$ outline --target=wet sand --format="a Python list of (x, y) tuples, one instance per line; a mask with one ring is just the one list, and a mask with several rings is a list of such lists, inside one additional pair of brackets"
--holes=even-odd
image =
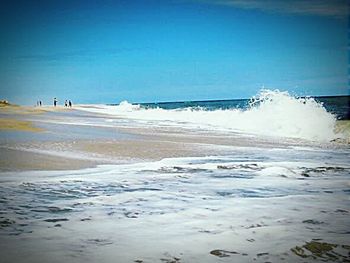
[[(0, 131), (0, 144), (1, 152), (0, 171), (36, 170), (69, 170), (93, 167), (99, 164), (117, 164), (133, 162), (159, 160), (169, 157), (198, 156), (206, 156), (210, 151), (210, 145), (195, 141), (190, 135), (186, 136), (178, 130), (171, 134), (166, 130), (156, 132), (151, 129), (123, 129), (119, 127), (102, 127), (98, 125), (76, 125), (82, 118), (99, 119), (104, 118), (98, 114), (84, 113), (76, 115), (77, 111), (69, 109), (55, 108), (20, 107), (16, 106), (0, 109)], [(66, 120), (75, 124), (66, 124)]]
[[(116, 164), (145, 161), (153, 161), (171, 157), (197, 157), (213, 155), (229, 154), (233, 147), (245, 147), (274, 148), (298, 146), (301, 142), (291, 139), (256, 138), (251, 136), (246, 136), (208, 131), (183, 130), (173, 127), (153, 127), (149, 125), (146, 127), (125, 125), (116, 117), (107, 116), (59, 107), (27, 107), (12, 106), (8, 107), (1, 107), (0, 112), (0, 128), (0, 138), (1, 158), (0, 171), (37, 170), (68, 170), (92, 167), (101, 164)], [(303, 142), (304, 147), (311, 142)], [(328, 147), (336, 147), (330, 143)], [(113, 123), (106, 122), (107, 119)]]
[(99, 163), (89, 160), (83, 160), (67, 158), (56, 156), (25, 151), (2, 148), (0, 152), (0, 171), (13, 171), (36, 170), (68, 170), (85, 168), (94, 167)]

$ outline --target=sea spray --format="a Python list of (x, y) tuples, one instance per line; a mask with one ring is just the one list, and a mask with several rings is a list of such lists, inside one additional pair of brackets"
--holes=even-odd
[(251, 101), (249, 109), (243, 112), (244, 118), (247, 120), (253, 120), (255, 128), (260, 132), (254, 131), (254, 127), (245, 126), (245, 131), (262, 134), (286, 137), (300, 138), (319, 141), (329, 141), (336, 138), (336, 134), (334, 132), (336, 121), (336, 117), (332, 114), (326, 111), (322, 104), (316, 101), (312, 98), (297, 98), (293, 97), (287, 92), (282, 92), (278, 90), (262, 90), (257, 97), (252, 99)]
[[(258, 135), (297, 138), (318, 141), (330, 141), (340, 136), (334, 132), (336, 121), (336, 117), (325, 109), (322, 104), (316, 101), (312, 98), (298, 98), (291, 96), (288, 92), (276, 90), (261, 90), (258, 95), (252, 98), (248, 108), (244, 109), (233, 108), (229, 109), (224, 109), (208, 110), (204, 108), (196, 107), (179, 108), (175, 109), (150, 108), (146, 109), (139, 105), (133, 105), (125, 101), (121, 102), (118, 106), (103, 106), (98, 109), (94, 108), (91, 111), (115, 115), (126, 118), (148, 122), (153, 125), (173, 125), (178, 127), (227, 131)], [(87, 107), (83, 110), (89, 110)]]
[(116, 111), (119, 112), (131, 112), (137, 110), (141, 109), (140, 108), (140, 105), (136, 104), (137, 105), (133, 104), (130, 104), (130, 103), (126, 101), (123, 101), (119, 103), (120, 104), (116, 106)]

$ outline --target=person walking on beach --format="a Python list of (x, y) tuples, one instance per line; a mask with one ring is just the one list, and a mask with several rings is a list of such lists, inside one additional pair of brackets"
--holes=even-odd
[(65, 102), (64, 106), (67, 107), (68, 107), (68, 104), (66, 99)]
[(72, 107), (72, 103), (70, 99), (69, 101), (69, 107), (71, 108)]
[(39, 105), (41, 108), (42, 104), (42, 101), (40, 99), (39, 101)]
[(55, 108), (57, 106), (57, 102), (58, 102), (56, 98), (55, 97), (53, 103), (54, 105)]

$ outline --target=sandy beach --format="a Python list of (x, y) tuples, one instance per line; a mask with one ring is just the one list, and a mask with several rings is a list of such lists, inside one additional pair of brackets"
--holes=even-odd
[[(76, 111), (62, 108), (44, 107), (39, 108), (21, 107), (1, 108), (0, 130), (3, 134), (1, 138), (1, 165), (0, 169), (4, 171), (17, 170), (67, 170), (93, 167), (99, 164), (116, 164), (152, 160), (158, 160), (168, 157), (193, 156), (200, 155), (202, 146), (189, 143), (184, 140), (173, 140), (166, 136), (155, 136), (154, 131), (126, 129), (115, 127), (109, 127), (94, 125), (79, 125), (79, 119), (92, 116), (88, 113), (82, 113), (77, 116)], [(91, 118), (101, 119), (102, 117), (97, 114)], [(72, 123), (67, 125), (68, 120)], [(44, 115), (49, 113), (49, 117)]]
[(350, 111), (349, 76), (349, 1), (301, 0), (178, 0), (20, 1), (1, 1), (0, 50), (0, 263), (285, 263), (350, 262)]
[[(317, 262), (321, 261), (344, 262), (349, 259), (348, 230), (349, 201), (348, 196), (349, 154), (347, 140), (323, 142), (292, 138), (284, 138), (207, 129), (181, 123), (182, 127), (166, 122), (142, 121), (121, 116), (87, 111), (88, 106), (69, 109), (61, 107), (28, 107), (11, 106), (0, 108), (0, 195), (0, 249), (8, 252), (2, 256), (3, 262), (38, 262), (39, 257), (44, 262), (144, 262), (208, 262)], [(339, 130), (347, 131), (347, 120), (337, 123)]]
[[(0, 170), (4, 171), (21, 170), (68, 170), (92, 167), (101, 164), (120, 164), (159, 160), (173, 157), (196, 157), (227, 154), (231, 151), (230, 147), (237, 147), (280, 148), (301, 145), (318, 145), (311, 142), (285, 138), (257, 137), (237, 135), (231, 133), (183, 129), (165, 126), (161, 127), (155, 127), (148, 125), (125, 125), (119, 122), (120, 118), (91, 113), (62, 107), (30, 107), (11, 106), (0, 108), (0, 149), (1, 163)], [(336, 148), (347, 147), (343, 144), (330, 144), (325, 147)], [(339, 128), (345, 130), (347, 123), (340, 122)], [(111, 123), (116, 120), (116, 124)]]
[[(214, 136), (200, 136), (174, 129), (144, 128), (109, 127), (93, 125), (79, 125), (79, 119), (83, 117), (91, 117), (90, 113), (76, 115), (74, 110), (50, 107), (7, 107), (1, 109), (0, 129), (4, 134), (1, 138), (1, 171), (22, 170), (67, 170), (93, 167), (99, 164), (116, 164), (141, 161), (159, 160), (169, 157), (204, 156), (215, 148), (209, 145), (219, 145), (225, 140)], [(99, 119), (104, 117), (96, 113), (93, 118)], [(49, 119), (44, 114), (51, 113)], [(72, 124), (67, 124), (68, 119)]]

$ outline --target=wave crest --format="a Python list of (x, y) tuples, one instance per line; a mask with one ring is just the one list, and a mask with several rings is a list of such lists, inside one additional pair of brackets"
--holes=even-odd
[(287, 91), (271, 90), (262, 90), (259, 94), (251, 99), (247, 109), (224, 109), (208, 110), (201, 108), (181, 108), (169, 110), (158, 108), (147, 109), (143, 108), (139, 105), (133, 105), (125, 101), (116, 106), (105, 109), (104, 113), (114, 114), (127, 118), (151, 122), (160, 121), (169, 125), (183, 126), (192, 128), (220, 130), (268, 136), (272, 136), (298, 138), (317, 141), (330, 141), (338, 137), (334, 132), (336, 121), (336, 117), (325, 109), (321, 103), (319, 103), (312, 98), (298, 98), (291, 96)]

